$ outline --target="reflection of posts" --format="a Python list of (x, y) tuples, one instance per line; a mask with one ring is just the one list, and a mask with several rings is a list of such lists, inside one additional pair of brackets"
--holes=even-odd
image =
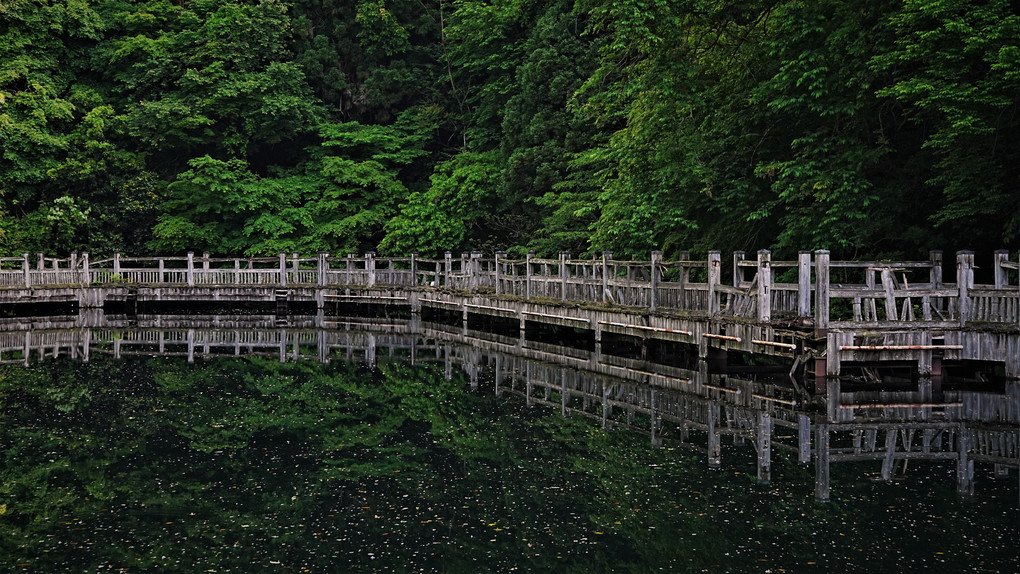
[(815, 496), (818, 501), (828, 501), (830, 496), (830, 485), (829, 468), (830, 464), (829, 439), (829, 424), (816, 424), (815, 451), (816, 472), (815, 485)]
[(765, 411), (758, 412), (757, 431), (757, 477), (759, 482), (767, 484), (771, 479), (770, 469), (771, 465), (772, 420), (769, 412)]
[(969, 459), (970, 439), (970, 431), (966, 425), (961, 424), (957, 436), (957, 448), (958, 452), (957, 461), (957, 490), (959, 495), (966, 496), (972, 495), (974, 491), (973, 479), (974, 473), (974, 462)]
[(656, 389), (651, 390), (650, 401), (651, 415), (650, 420), (651, 442), (653, 448), (660, 448), (662, 445), (662, 440), (660, 435), (661, 421), (659, 414), (659, 394)]
[(708, 406), (708, 464), (710, 468), (717, 468), (721, 466), (721, 444), (720, 431), (718, 427), (718, 423), (720, 418), (720, 405), (713, 403)]

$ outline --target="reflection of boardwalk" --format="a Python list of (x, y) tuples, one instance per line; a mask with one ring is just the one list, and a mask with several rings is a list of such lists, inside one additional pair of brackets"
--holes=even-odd
[(975, 254), (957, 253), (955, 279), (947, 282), (942, 252), (932, 252), (928, 261), (830, 261), (829, 252), (801, 253), (795, 261), (773, 260), (770, 251), (760, 251), (752, 261), (742, 252), (734, 253), (726, 275), (720, 252), (710, 252), (705, 260), (692, 260), (687, 253), (670, 262), (654, 251), (649, 261), (619, 261), (606, 252), (596, 259), (574, 259), (565, 253), (556, 259), (512, 259), (499, 252), (489, 259), (476, 252), (456, 257), (448, 253), (441, 259), (319, 255), (312, 258), (281, 254), (278, 258), (215, 258), (207, 256), (124, 258), (90, 262), (87, 254), (65, 258), (0, 258), (0, 304), (69, 302), (84, 309), (116, 306), (129, 314), (158, 303), (260, 303), (285, 317), (292, 305), (328, 306), (361, 303), (406, 307), (411, 314), (442, 311), (516, 321), (524, 331), (529, 323), (579, 330), (599, 343), (604, 334), (675, 341), (695, 347), (702, 358), (736, 352), (777, 356), (807, 366), (821, 378), (840, 375), (845, 364), (909, 362), (920, 374), (940, 374), (943, 361), (977, 361), (1001, 363), (1008, 377), (1020, 378), (1020, 282), (1017, 278), (1018, 263), (1000, 250), (983, 266), (989, 270), (985, 284), (975, 282)]
[(817, 498), (829, 498), (831, 464), (870, 463), (879, 478), (887, 481), (916, 461), (955, 464), (958, 490), (965, 494), (974, 491), (975, 463), (1000, 478), (1020, 467), (1020, 383), (1006, 383), (1001, 392), (937, 391), (923, 379), (915, 391), (844, 391), (838, 380), (830, 379), (824, 397), (815, 397), (791, 384), (767, 383), (710, 372), (704, 360), (694, 368), (659, 365), (602, 352), (601, 346), (592, 352), (419, 321), (376, 322), (366, 319), (338, 319), (323, 327), (321, 318), (288, 328), (276, 327), (273, 315), (200, 319), (153, 317), (140, 320), (143, 325), (129, 328), (106, 324), (84, 327), (69, 320), (62, 328), (0, 332), (0, 362), (28, 364), (66, 355), (85, 361), (98, 354), (180, 356), (189, 361), (213, 355), (260, 355), (286, 360), (328, 361), (342, 359), (375, 365), (379, 361), (439, 362), (451, 378), (454, 368), (464, 369), (473, 387), (492, 384), (498, 396), (518, 396), (529, 405), (541, 405), (559, 410), (563, 415), (590, 418), (605, 429), (622, 428), (646, 434), (656, 447), (670, 440), (701, 452), (710, 467), (722, 466), (724, 440), (755, 448), (758, 479), (770, 481), (773, 450), (806, 464), (814, 462)]

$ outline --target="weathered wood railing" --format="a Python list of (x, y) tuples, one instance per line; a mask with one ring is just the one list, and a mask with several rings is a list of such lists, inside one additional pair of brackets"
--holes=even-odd
[(443, 258), (358, 256), (351, 254), (338, 258), (323, 252), (312, 258), (289, 253), (267, 258), (221, 258), (190, 253), (182, 257), (124, 257), (118, 254), (108, 260), (90, 261), (87, 252), (60, 259), (39, 255), (33, 262), (27, 253), (20, 258), (0, 258), (0, 287), (15, 288), (131, 284), (162, 286), (366, 287), (391, 286), (449, 289), (523, 298), (632, 307), (654, 311), (681, 311), (754, 320), (758, 322), (793, 321), (823, 329), (851, 324), (963, 324), (969, 321), (1020, 324), (1020, 265), (1005, 251), (996, 251), (992, 259), (992, 284), (974, 284), (974, 253), (958, 252), (955, 282), (944, 282), (942, 252), (932, 252), (928, 261), (912, 262), (867, 261), (831, 261), (827, 251), (801, 252), (796, 261), (775, 261), (765, 249), (749, 260), (744, 252), (734, 253), (728, 280), (724, 282), (721, 253), (713, 250), (705, 260), (693, 260), (684, 252), (674, 261), (663, 261), (661, 252), (652, 252), (650, 261), (616, 260), (609, 251), (591, 259), (573, 259), (565, 252), (555, 259), (527, 255), (524, 259), (511, 259), (502, 251), (487, 259), (479, 252), (464, 253), (458, 257), (447, 251)]

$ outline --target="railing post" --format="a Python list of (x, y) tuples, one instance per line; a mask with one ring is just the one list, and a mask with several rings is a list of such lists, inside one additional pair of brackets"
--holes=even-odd
[(969, 291), (973, 286), (973, 277), (974, 255), (972, 251), (967, 250), (957, 251), (957, 284), (959, 292), (959, 321), (961, 326), (964, 326), (966, 322), (970, 317), (971, 311), (971, 302), (969, 296)]
[(319, 251), (317, 261), (317, 285), (320, 287), (326, 287), (328, 280), (329, 264), (328, 259), (329, 253), (324, 251)]
[(994, 287), (998, 290), (1004, 289), (1007, 284), (1007, 270), (1002, 264), (1008, 261), (1009, 253), (1007, 250), (996, 250), (993, 257), (994, 267)]
[(293, 275), (293, 283), (302, 283), (299, 273), (300, 267), (299, 254), (295, 252), (291, 254), (292, 258), (291, 267)]
[(533, 272), (532, 267), (532, 263), (535, 253), (534, 251), (528, 251), (526, 255), (525, 273), (526, 277), (525, 286), (525, 298), (529, 300), (532, 296), (532, 278)]
[(650, 264), (651, 269), (650, 278), (650, 292), (649, 307), (651, 312), (656, 312), (658, 307), (658, 292), (660, 280), (660, 268), (662, 256), (662, 251), (658, 250), (651, 251)]
[[(678, 279), (680, 298), (678, 302), (678, 306), (683, 309), (689, 309), (689, 300), (687, 296), (686, 290), (690, 280), (690, 267), (681, 263), (679, 270), (679, 275)], [(678, 262), (686, 262), (690, 261), (690, 251), (679, 251), (677, 259)]]
[(89, 269), (89, 256), (87, 251), (82, 253), (82, 275), (81, 284), (90, 284)]
[(811, 314), (811, 251), (800, 251), (798, 255), (798, 319), (810, 318)]
[(476, 292), (480, 284), (480, 261), (481, 253), (477, 251), (470, 251), (469, 268), (469, 291), (473, 293)]
[(444, 268), (444, 287), (449, 288), (451, 284), (452, 264), (452, 251), (445, 251)]
[(568, 263), (570, 256), (570, 251), (560, 251), (560, 257), (559, 272), (561, 283), (561, 301), (567, 301), (568, 279), (570, 275), (568, 267)]
[(279, 255), (279, 271), (280, 279), (279, 283), (281, 287), (287, 287), (287, 275), (286, 258), (286, 254), (281, 252)]
[(159, 275), (158, 282), (161, 284), (165, 282), (165, 261), (162, 257), (158, 259), (158, 271)]
[(376, 272), (375, 252), (365, 252), (365, 262), (367, 274), (367, 286), (370, 287), (374, 286), (376, 281)]
[(816, 297), (815, 312), (815, 329), (828, 329), (830, 322), (829, 296), (830, 282), (830, 252), (827, 250), (819, 250), (815, 252)]
[(45, 255), (42, 251), (37, 254), (37, 270), (41, 271), (45, 269)]
[(187, 254), (187, 261), (186, 278), (188, 286), (194, 286), (195, 283), (194, 278), (194, 252), (190, 251)]
[(210, 252), (203, 252), (202, 257), (202, 268), (203, 272), (208, 273), (210, 266)]
[(240, 259), (234, 259), (234, 274), (233, 272), (234, 280), (234, 284), (239, 286), (241, 282), (240, 279)]
[(29, 288), (32, 286), (30, 273), (29, 268), (29, 253), (24, 251), (22, 255), (23, 259), (22, 264), (24, 282), (25, 288)]
[(771, 300), (772, 286), (771, 263), (771, 252), (768, 250), (760, 250), (758, 253), (757, 265), (758, 281), (758, 319), (759, 323), (769, 323), (771, 320)]
[(495, 294), (498, 298), (502, 293), (502, 287), (501, 283), (502, 279), (502, 261), (506, 255), (506, 251), (496, 251), (494, 255), (495, 275), (494, 277), (495, 281)]
[(733, 287), (739, 287), (743, 279), (743, 272), (739, 264), (746, 259), (746, 253), (743, 251), (735, 251), (733, 254), (733, 278), (732, 283)]
[(115, 252), (113, 258), (113, 274), (118, 276), (121, 272), (121, 256), (120, 252)]
[(410, 262), (411, 286), (417, 286), (417, 258), (418, 254), (416, 251), (410, 253)]
[(708, 255), (708, 312), (710, 316), (717, 316), (720, 312), (719, 287), (721, 284), (721, 251), (710, 251)]
[(943, 282), (943, 252), (940, 250), (931, 250), (929, 254), (931, 264), (930, 275), (931, 288), (936, 289), (940, 288)]
[(609, 303), (612, 298), (610, 290), (611, 286), (610, 281), (610, 277), (611, 267), (610, 263), (613, 255), (612, 251), (602, 251), (602, 303)]

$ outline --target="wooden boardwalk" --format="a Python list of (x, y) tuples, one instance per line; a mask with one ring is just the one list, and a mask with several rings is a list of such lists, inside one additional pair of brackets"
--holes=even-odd
[(116, 303), (131, 310), (155, 302), (255, 302), (276, 306), (282, 316), (293, 303), (314, 303), (317, 308), (346, 304), (400, 305), (417, 314), (433, 309), (462, 315), (465, 322), (473, 316), (498, 317), (519, 324), (522, 332), (531, 324), (553, 325), (590, 334), (598, 345), (606, 333), (641, 340), (660, 339), (696, 345), (700, 357), (720, 357), (729, 352), (775, 355), (806, 366), (818, 377), (817, 391), (824, 391), (824, 377), (838, 377), (847, 364), (911, 363), (921, 375), (940, 376), (943, 361), (978, 361), (1002, 363), (1006, 377), (1020, 378), (1020, 284), (1017, 261), (1001, 250), (981, 265), (990, 283), (975, 283), (975, 254), (964, 251), (956, 254), (956, 275), (948, 282), (942, 252), (932, 252), (928, 261), (834, 261), (826, 251), (801, 252), (795, 261), (773, 260), (769, 251), (760, 251), (750, 260), (744, 252), (733, 253), (724, 278), (722, 254), (711, 251), (705, 260), (692, 260), (687, 254), (668, 262), (656, 251), (648, 261), (617, 260), (608, 252), (596, 259), (574, 259), (564, 252), (556, 259), (509, 259), (504, 252), (487, 258), (476, 252), (440, 258), (355, 256), (281, 254), (272, 258), (222, 258), (190, 253), (182, 257), (114, 258), (91, 262), (87, 253), (63, 259), (25, 256), (0, 260), (0, 305), (70, 303), (86, 310)]

